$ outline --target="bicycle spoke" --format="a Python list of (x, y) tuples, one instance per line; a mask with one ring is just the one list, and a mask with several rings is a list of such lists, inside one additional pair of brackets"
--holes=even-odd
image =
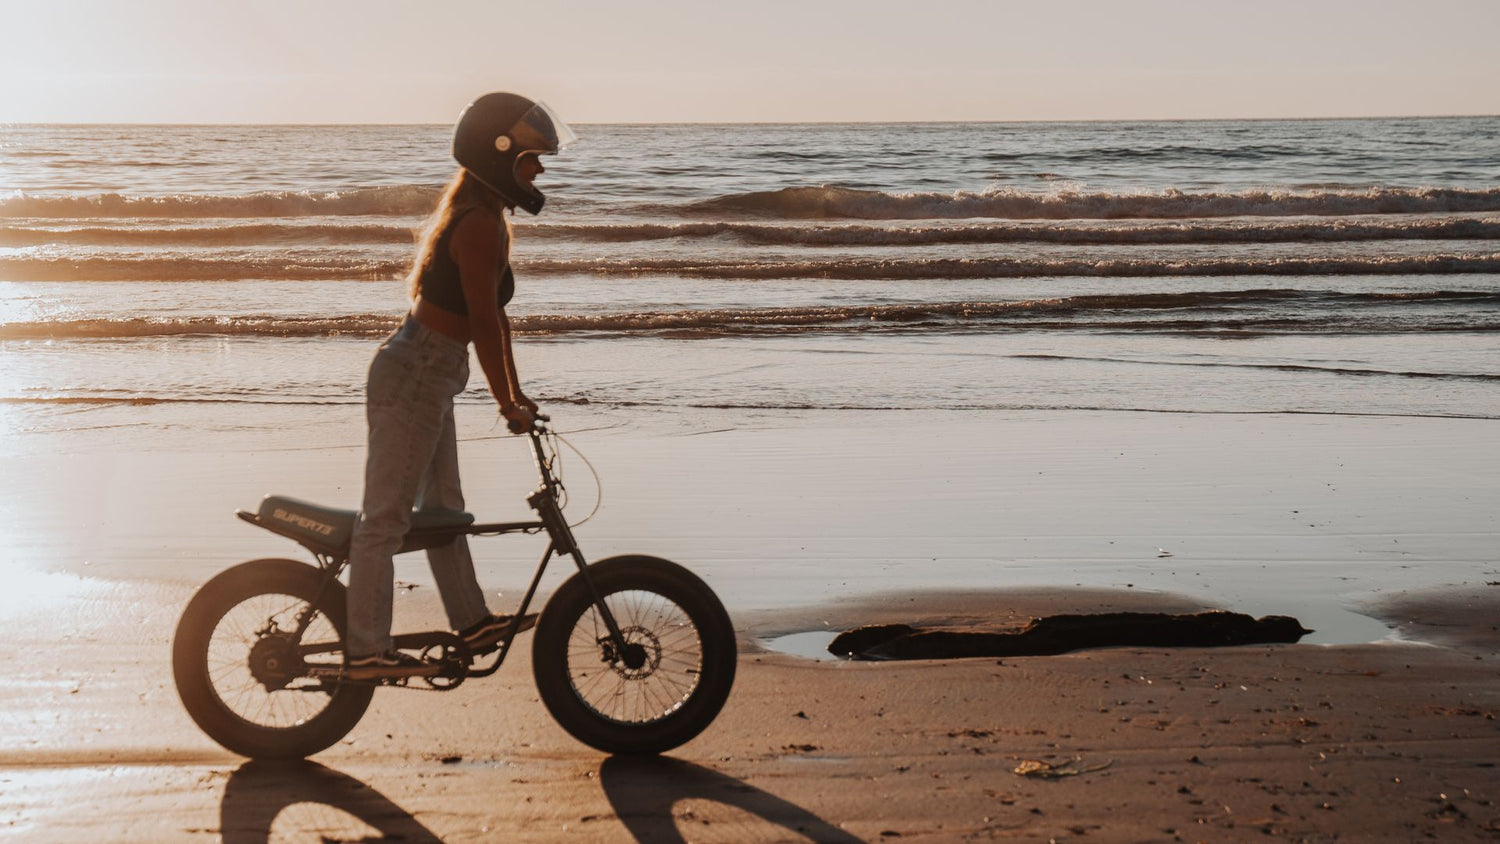
[[(327, 690), (307, 688), (269, 688), (251, 672), (251, 652), (263, 638), (261, 634), (284, 635), (295, 629), (297, 615), (306, 605), (305, 599), (284, 595), (257, 595), (232, 608), (223, 615), (209, 638), (207, 667), (211, 686), (223, 706), (235, 717), (252, 725), (273, 729), (288, 729), (304, 723), (325, 709), (334, 697)], [(339, 638), (326, 616), (318, 612), (310, 621), (303, 640), (325, 647)], [(336, 646), (318, 656), (324, 656), (315, 664), (331, 664), (338, 655)]]
[(645, 650), (645, 663), (632, 670), (619, 654), (611, 665), (600, 662), (603, 646), (599, 640), (606, 636), (598, 609), (590, 606), (576, 622), (567, 651), (570, 680), (577, 698), (605, 718), (623, 723), (651, 723), (669, 715), (690, 698), (698, 683), (703, 658), (701, 636), (684, 611), (670, 597), (647, 590), (628, 590), (603, 597), (629, 646)]

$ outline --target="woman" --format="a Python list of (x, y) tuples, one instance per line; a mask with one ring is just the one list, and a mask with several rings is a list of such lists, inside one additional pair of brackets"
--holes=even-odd
[[(468, 345), (471, 341), (493, 395), (512, 432), (523, 433), (532, 427), (538, 406), (521, 392), (512, 352), (510, 324), (504, 310), (514, 291), (509, 263), (510, 227), (503, 212), (519, 207), (535, 215), (545, 202), (533, 181), (544, 171), (539, 155), (557, 153), (574, 135), (546, 106), (511, 93), (490, 93), (467, 107), (455, 130), (454, 157), (462, 167), (445, 190), (419, 248), (411, 277), (412, 309), (396, 332), (382, 344), (370, 368), (367, 390), (368, 448), (363, 505), (351, 543), (346, 672), (350, 679), (409, 676), (431, 672), (420, 660), (394, 650), (391, 635), (393, 559), (408, 529), (413, 507), (462, 510), (452, 398), (465, 388), (469, 373)], [(493, 649), (513, 620), (490, 613), (476, 579), (465, 536), (427, 551), (451, 627), (479, 654)], [(531, 627), (535, 617), (527, 617), (520, 629)]]

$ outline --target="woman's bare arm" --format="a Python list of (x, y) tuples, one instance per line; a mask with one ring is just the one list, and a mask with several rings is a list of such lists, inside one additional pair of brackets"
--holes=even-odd
[(521, 405), (534, 414), (538, 411), (537, 405), (525, 395), (521, 389), (515, 363), (515, 357), (512, 345), (512, 326), (506, 310), (502, 307), (498, 309), (503, 351), (503, 356), (508, 372), (509, 383), (515, 385), (515, 389), (513, 401)]
[(476, 353), (492, 393), (508, 422), (524, 431), (529, 429), (533, 420), (529, 409), (518, 404), (523, 398), (511, 351), (509, 321), (503, 311), (496, 307), (497, 289), (508, 258), (508, 233), (502, 221), (482, 210), (465, 214), (453, 233), (451, 249), (458, 268), (467, 306), (470, 332)]

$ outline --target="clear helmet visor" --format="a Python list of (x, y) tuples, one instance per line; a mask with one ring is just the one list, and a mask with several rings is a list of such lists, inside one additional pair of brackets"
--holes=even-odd
[(509, 134), (517, 153), (553, 154), (577, 140), (577, 136), (565, 122), (546, 104), (537, 101), (517, 122)]

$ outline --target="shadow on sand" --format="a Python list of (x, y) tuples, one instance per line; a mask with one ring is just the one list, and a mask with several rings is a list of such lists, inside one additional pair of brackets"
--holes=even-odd
[(861, 840), (788, 801), (710, 769), (668, 757), (609, 757), (600, 768), (600, 782), (614, 812), (638, 842), (686, 842), (672, 811), (675, 804), (687, 800), (709, 801), (740, 809), (809, 840), (826, 844), (852, 844)]
[[(221, 806), (220, 830), (224, 844), (263, 844), (272, 840), (272, 824), (277, 824), (278, 837), (295, 832), (323, 840), (396, 840), (406, 842), (440, 842), (440, 838), (396, 803), (356, 778), (311, 761), (256, 762), (246, 762), (228, 778)], [(689, 799), (710, 802), (738, 809), (803, 838), (822, 844), (858, 844), (861, 840), (784, 799), (702, 766), (665, 757), (610, 757), (600, 766), (600, 782), (613, 811), (636, 841), (669, 844), (688, 840), (677, 825), (702, 823), (690, 814), (674, 815), (674, 807)]]
[(379, 840), (399, 840), (405, 842), (440, 842), (439, 838), (393, 801), (357, 779), (306, 760), (278, 762), (251, 761), (242, 765), (229, 777), (221, 806), (220, 830), (224, 844), (247, 844), (271, 841), (271, 826), (284, 811), (296, 805), (300, 809), (283, 821), (283, 830), (289, 824), (327, 840), (347, 840), (347, 835), (361, 828), (350, 822), (355, 819), (379, 832)]

